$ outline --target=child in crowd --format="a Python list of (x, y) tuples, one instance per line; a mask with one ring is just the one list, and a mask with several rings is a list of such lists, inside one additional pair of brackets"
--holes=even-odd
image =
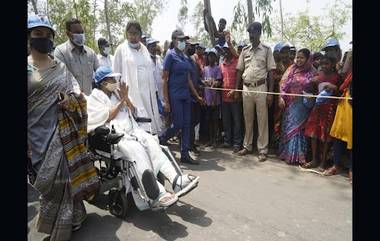
[[(219, 114), (218, 110), (220, 109), (221, 99), (219, 91), (206, 89), (204, 91), (204, 96), (206, 104), (206, 120), (208, 128), (208, 142), (206, 146), (212, 146), (216, 147), (217, 141), (217, 135), (219, 131), (219, 124), (218, 126), (219, 118)], [(220, 87), (222, 84), (222, 77), (221, 70), (218, 64), (217, 52), (215, 48), (212, 48), (207, 51), (208, 66), (204, 66), (203, 77), (203, 82), (206, 87)]]
[[(312, 157), (312, 161), (303, 165), (306, 168), (314, 168), (319, 166), (320, 171), (324, 171), (328, 148), (331, 140), (330, 131), (334, 118), (337, 105), (337, 101), (335, 99), (317, 98), (314, 106), (306, 123), (305, 130), (305, 136), (311, 137)], [(337, 60), (333, 54), (328, 53), (321, 57), (320, 67), (321, 69), (316, 75), (314, 80), (318, 85), (318, 89), (319, 95), (337, 95), (337, 87), (340, 83), (340, 77), (335, 68)], [(319, 160), (318, 159), (318, 145), (321, 153)]]

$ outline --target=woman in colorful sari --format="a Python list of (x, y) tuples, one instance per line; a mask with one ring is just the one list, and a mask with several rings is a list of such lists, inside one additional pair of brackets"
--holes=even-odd
[[(86, 216), (85, 206), (82, 200), (92, 195), (98, 187), (98, 181), (93, 163), (88, 157), (85, 142), (87, 135), (87, 123), (86, 102), (79, 90), (78, 84), (64, 64), (51, 58), (48, 53), (52, 50), (55, 33), (47, 19), (43, 16), (35, 16), (28, 17), (28, 39), (32, 53), (28, 58), (28, 144), (32, 168), (37, 175), (33, 185), (40, 195), (40, 209), (36, 224), (38, 232), (50, 234), (50, 241), (70, 240), (72, 231), (79, 229)], [(73, 83), (78, 88), (73, 88)]]
[[(303, 97), (282, 95), (279, 98), (279, 106), (283, 111), (281, 129), (281, 134), (279, 148), (280, 153), (279, 157), (284, 160), (289, 164), (303, 164), (306, 162), (307, 146), (307, 141), (304, 135), (304, 127), (309, 115), (310, 110), (303, 102)], [(300, 49), (297, 53), (296, 58), (296, 62), (291, 66), (288, 69), (284, 74), (281, 83), (280, 90), (282, 94), (288, 93), (297, 94), (302, 94), (305, 89), (310, 85), (314, 75), (313, 71), (311, 67), (312, 64), (310, 60), (310, 51), (307, 49)]]

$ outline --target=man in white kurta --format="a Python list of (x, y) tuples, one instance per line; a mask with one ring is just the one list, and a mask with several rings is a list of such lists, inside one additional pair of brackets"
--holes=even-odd
[[(163, 71), (163, 61), (160, 55), (157, 55), (157, 44), (159, 41), (155, 39), (151, 38), (147, 38), (146, 41), (146, 46), (150, 54), (152, 62), (153, 74), (157, 90), (156, 94), (158, 101), (157, 99), (158, 104), (162, 122), (165, 123), (165, 119), (163, 107), (165, 104), (163, 92), (163, 81), (162, 77)], [(166, 129), (165, 124), (162, 125), (161, 133), (159, 133), (159, 134), (163, 133)]]
[[(185, 194), (194, 187), (198, 183), (199, 177), (195, 177), (191, 175), (179, 175), (175, 170), (172, 164), (168, 158), (163, 152), (157, 138), (148, 133), (138, 126), (127, 106), (122, 107), (114, 118), (109, 121), (111, 112), (115, 107), (120, 104), (120, 96), (116, 90), (109, 92), (105, 86), (100, 84), (109, 76), (116, 76), (109, 67), (102, 66), (95, 72), (95, 82), (97, 86), (87, 98), (88, 126), (88, 133), (97, 127), (105, 124), (109, 126), (113, 125), (117, 133), (124, 133), (124, 136), (117, 145), (117, 151), (116, 158), (125, 156), (130, 160), (136, 161), (136, 169), (140, 180), (144, 171), (148, 169), (153, 171), (156, 177), (159, 171), (166, 177), (173, 186), (174, 192), (180, 196)], [(137, 207), (141, 210), (149, 208), (146, 203), (142, 201), (136, 193), (132, 192)], [(158, 181), (157, 183), (160, 189), (160, 198), (166, 195), (166, 190)], [(126, 186), (130, 188), (129, 182)], [(130, 190), (127, 187), (127, 192)]]
[(156, 96), (156, 92), (158, 91), (156, 83), (153, 74), (152, 61), (149, 53), (147, 49), (143, 44), (139, 44), (139, 48), (133, 48), (128, 44), (128, 40), (125, 40), (122, 44), (118, 46), (115, 52), (113, 67), (114, 71), (121, 74), (121, 81), (126, 83), (129, 87), (129, 97), (136, 110), (135, 115), (141, 117), (148, 117), (153, 121), (150, 123), (139, 124), (143, 129), (149, 132), (151, 127), (151, 133), (156, 134), (160, 133), (163, 125), (159, 112)]

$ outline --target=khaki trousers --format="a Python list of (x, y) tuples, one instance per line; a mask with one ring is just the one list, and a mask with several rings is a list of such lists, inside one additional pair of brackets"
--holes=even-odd
[[(257, 115), (258, 131), (257, 146), (259, 153), (267, 154), (268, 150), (268, 108), (267, 103), (266, 94), (246, 92), (242, 92), (243, 102), (243, 109), (245, 125), (245, 133), (243, 145), (248, 151), (252, 151), (253, 132), (254, 114), (255, 108)], [(256, 87), (248, 87), (243, 84), (243, 90), (267, 91), (267, 86), (268, 85), (264, 84)]]

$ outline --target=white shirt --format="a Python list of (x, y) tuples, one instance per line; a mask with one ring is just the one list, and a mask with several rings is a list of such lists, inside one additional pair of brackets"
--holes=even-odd
[(100, 54), (98, 54), (97, 57), (99, 61), (99, 65), (102, 66), (107, 66), (111, 68), (112, 68), (112, 64), (114, 59), (115, 58), (111, 55), (110, 54), (106, 57)]
[(153, 66), (153, 73), (156, 85), (157, 91), (158, 91), (158, 95), (161, 101), (164, 102), (163, 91), (163, 84), (162, 77), (163, 67), (162, 58), (158, 55), (156, 55), (156, 62), (155, 64), (152, 60)]

